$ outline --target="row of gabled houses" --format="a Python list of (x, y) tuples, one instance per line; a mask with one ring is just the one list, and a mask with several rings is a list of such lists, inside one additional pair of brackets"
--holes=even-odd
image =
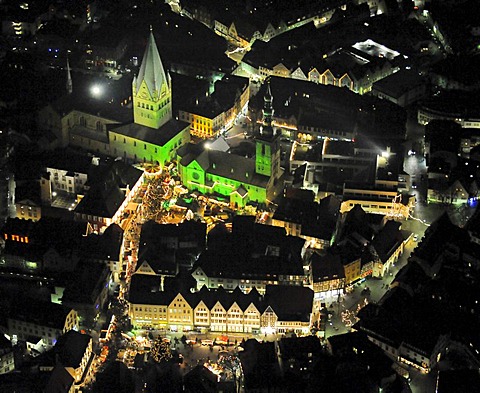
[(267, 287), (263, 296), (254, 288), (247, 295), (238, 288), (229, 293), (221, 286), (215, 289), (209, 289), (205, 286), (196, 292), (168, 290), (162, 291), (161, 277), (135, 274), (132, 278), (128, 300), (129, 304), (129, 316), (134, 326), (170, 329), (176, 331), (185, 331), (194, 330), (218, 332), (271, 333), (286, 333), (291, 331), (300, 334), (307, 334), (310, 329), (310, 316), (312, 308), (313, 293), (311, 289), (299, 286), (272, 285)]
[(268, 8), (259, 3), (254, 8), (252, 4), (245, 4), (239, 5), (234, 3), (224, 4), (213, 2), (174, 0), (168, 2), (173, 11), (189, 18), (197, 20), (211, 29), (230, 43), (241, 48), (248, 48), (257, 40), (266, 42), (278, 35), (312, 22), (319, 25), (329, 21), (337, 9), (345, 8), (344, 4), (337, 0), (328, 0), (319, 4), (311, 1), (306, 2), (295, 7), (291, 7), (278, 4), (274, 15), (268, 12)]

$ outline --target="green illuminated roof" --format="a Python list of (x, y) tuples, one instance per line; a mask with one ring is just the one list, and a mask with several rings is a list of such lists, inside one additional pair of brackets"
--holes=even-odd
[(114, 128), (112, 132), (127, 136), (138, 140), (159, 146), (163, 146), (187, 127), (188, 127), (188, 123), (172, 119), (158, 129), (155, 129), (135, 123), (131, 123)]

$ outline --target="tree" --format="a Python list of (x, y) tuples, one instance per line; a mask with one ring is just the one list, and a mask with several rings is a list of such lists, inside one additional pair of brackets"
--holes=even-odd
[(158, 337), (156, 341), (154, 343), (151, 349), (150, 354), (152, 360), (157, 363), (161, 363), (166, 362), (172, 359), (173, 357), (171, 353), (169, 344), (163, 341), (162, 337)]

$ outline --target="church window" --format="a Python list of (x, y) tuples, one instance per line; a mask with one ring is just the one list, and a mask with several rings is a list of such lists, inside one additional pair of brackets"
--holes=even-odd
[(199, 174), (197, 172), (193, 172), (192, 175), (192, 176), (194, 180), (198, 180), (199, 178)]
[(142, 108), (145, 108), (145, 104), (143, 102), (142, 104)]
[(97, 131), (101, 131), (103, 130), (103, 126), (101, 122), (99, 121), (97, 121), (96, 124), (96, 129)]
[(85, 117), (81, 116), (79, 120), (81, 126), (86, 127), (86, 121)]
[(144, 145), (144, 150), (148, 149), (147, 148), (147, 145), (145, 143)]
[(157, 148), (155, 146), (155, 153), (157, 153)]
[(125, 144), (126, 143), (126, 139), (125, 137), (123, 143)]
[(133, 144), (134, 146), (135, 148), (136, 146), (136, 142), (135, 140)]
[(116, 135), (114, 135), (113, 138), (114, 141), (116, 141)]

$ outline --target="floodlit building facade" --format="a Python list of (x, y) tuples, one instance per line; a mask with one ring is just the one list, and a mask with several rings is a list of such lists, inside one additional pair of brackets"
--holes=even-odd
[(278, 134), (274, 133), (272, 126), (272, 116), (273, 112), (272, 103), (273, 98), (269, 87), (264, 98), (264, 124), (255, 142), (256, 147), (254, 159), (244, 157), (221, 151), (216, 151), (194, 145), (186, 146), (178, 151), (178, 172), (184, 185), (191, 190), (197, 190), (205, 194), (218, 194), (227, 198), (232, 206), (243, 207), (250, 202), (263, 203), (268, 203), (276, 198), (281, 190), (282, 185), (281, 178), (284, 172), (280, 167), (280, 147)]
[(162, 165), (175, 159), (177, 149), (190, 141), (189, 123), (174, 119), (172, 115), (172, 89), (170, 76), (163, 66), (154, 37), (151, 30), (138, 75), (134, 78), (132, 84), (133, 122), (128, 121), (127, 107), (119, 107), (114, 111), (111, 106), (102, 109), (100, 104), (90, 107), (70, 94), (40, 111), (38, 121), (40, 126), (53, 132), (59, 140), (61, 146), (71, 145), (80, 147), (86, 150), (114, 157), (119, 157), (128, 162), (151, 162)]
[(134, 326), (141, 327), (165, 328), (175, 331), (189, 331), (197, 328), (202, 331), (223, 332), (241, 332), (245, 333), (274, 332), (285, 333), (291, 331), (304, 334), (308, 332), (313, 298), (313, 292), (309, 288), (285, 286), (269, 286), (263, 297), (254, 289), (248, 294), (243, 293), (239, 288), (232, 292), (226, 292), (222, 287), (215, 290), (204, 287), (197, 292), (170, 293), (158, 290), (160, 285), (160, 277), (140, 275), (133, 275), (131, 293), (129, 300), (129, 315)]

